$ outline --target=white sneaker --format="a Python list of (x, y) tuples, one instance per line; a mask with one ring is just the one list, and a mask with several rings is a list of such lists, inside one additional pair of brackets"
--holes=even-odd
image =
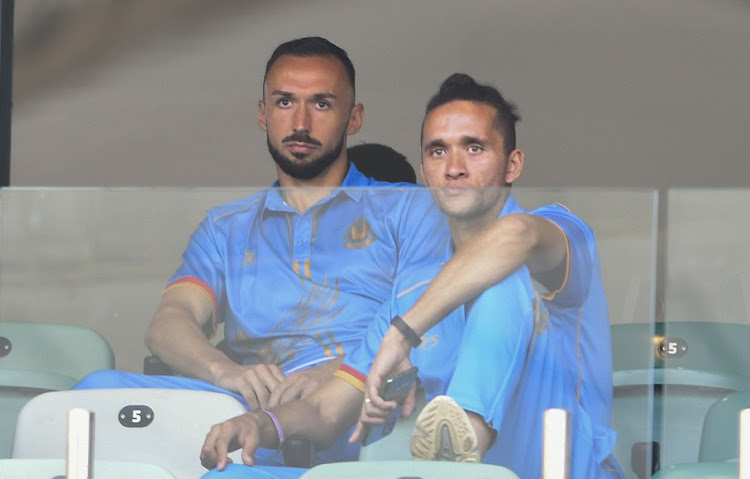
[(447, 396), (438, 396), (427, 404), (417, 418), (415, 430), (411, 439), (411, 452), (413, 457), (418, 460), (469, 462), (477, 463), (481, 462), (478, 446), (478, 439), (467, 413), (451, 398)]

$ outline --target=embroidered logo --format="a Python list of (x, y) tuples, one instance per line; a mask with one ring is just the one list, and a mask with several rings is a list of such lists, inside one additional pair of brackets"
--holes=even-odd
[(438, 346), (439, 343), (437, 335), (430, 336), (422, 336), (422, 343), (417, 348), (421, 350), (431, 349)]
[(245, 250), (244, 253), (243, 265), (248, 265), (252, 264), (256, 256), (256, 253)]
[(343, 241), (345, 247), (351, 249), (362, 249), (373, 243), (377, 239), (368, 222), (362, 217), (360, 217), (348, 228), (344, 236)]

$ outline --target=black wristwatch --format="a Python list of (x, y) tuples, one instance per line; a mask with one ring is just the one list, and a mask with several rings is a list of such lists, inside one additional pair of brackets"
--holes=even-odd
[(411, 347), (414, 348), (418, 347), (422, 342), (419, 336), (400, 316), (396, 315), (391, 320), (390, 324), (400, 331), (404, 336)]

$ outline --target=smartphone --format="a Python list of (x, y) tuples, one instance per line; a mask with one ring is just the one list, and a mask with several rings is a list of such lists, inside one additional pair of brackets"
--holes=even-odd
[(391, 411), (384, 424), (371, 425), (365, 432), (362, 441), (363, 446), (368, 445), (390, 434), (401, 414), (402, 406), (410, 390), (417, 378), (418, 367), (413, 367), (387, 380), (383, 392), (383, 398), (387, 401), (397, 401), (398, 405)]

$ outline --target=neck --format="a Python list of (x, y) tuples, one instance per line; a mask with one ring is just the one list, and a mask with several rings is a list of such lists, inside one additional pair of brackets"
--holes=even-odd
[(348, 162), (345, 154), (338, 159), (326, 170), (322, 174), (310, 179), (301, 179), (292, 177), (286, 174), (277, 166), (277, 171), (280, 187), (285, 188), (282, 195), (286, 203), (300, 213), (304, 213), (313, 205), (322, 199), (330, 195), (332, 190), (341, 186), (348, 172)]
[(494, 207), (490, 209), (480, 216), (469, 218), (456, 218), (448, 217), (448, 222), (451, 234), (452, 243), (455, 251), (460, 250), (464, 245), (497, 220), (508, 196), (504, 195), (503, 199)]

